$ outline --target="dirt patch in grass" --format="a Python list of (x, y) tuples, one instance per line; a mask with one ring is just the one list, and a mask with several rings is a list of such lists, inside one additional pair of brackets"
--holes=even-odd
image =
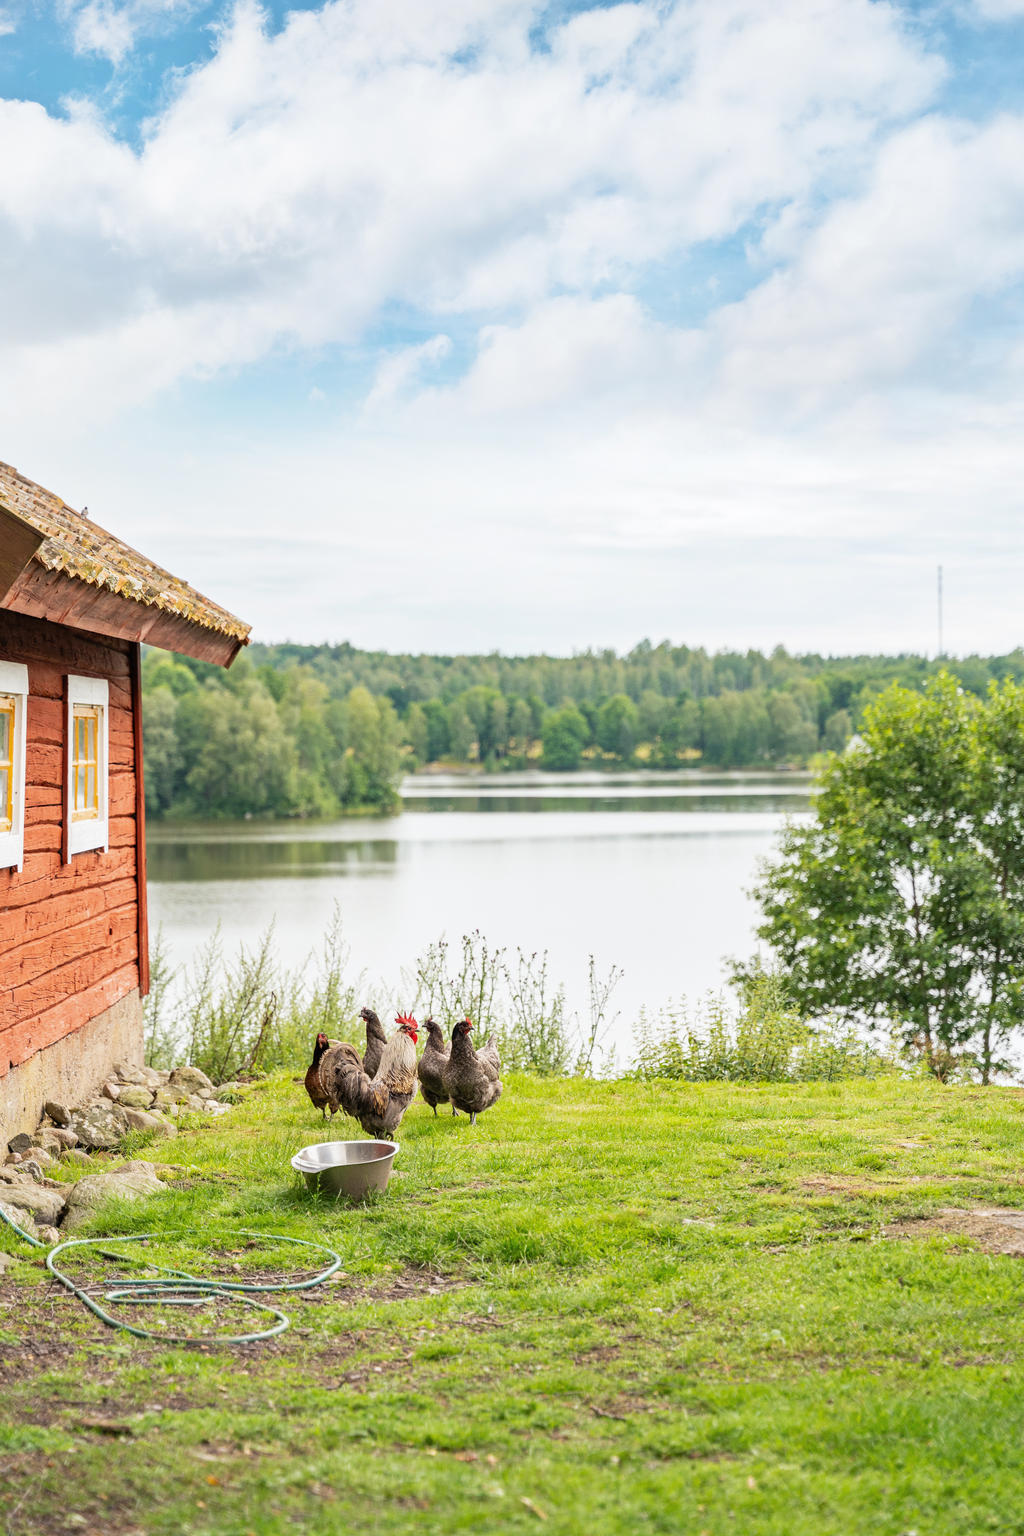
[(873, 1178), (853, 1178), (823, 1175), (812, 1175), (799, 1181), (799, 1189), (814, 1195), (843, 1195), (876, 1196), (882, 1193), (894, 1193), (907, 1187), (938, 1184), (947, 1185), (962, 1177), (958, 1175), (942, 1176), (894, 1173), (888, 1176)]
[(947, 1235), (969, 1239), (986, 1253), (1024, 1256), (1024, 1210), (1009, 1208), (990, 1207), (972, 1209), (945, 1208), (927, 1217), (901, 1220), (888, 1224), (884, 1230), (887, 1237), (896, 1239), (917, 1238), (935, 1235)]

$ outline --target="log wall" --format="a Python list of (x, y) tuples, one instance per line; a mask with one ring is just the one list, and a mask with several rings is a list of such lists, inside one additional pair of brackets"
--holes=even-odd
[[(139, 890), (136, 759), (132, 679), (134, 643), (100, 636), (0, 609), (0, 659), (28, 664), (28, 684), (24, 868), (0, 870), (0, 1079), (34, 1055), (73, 1034), (140, 987), (139, 942)], [(109, 683), (109, 851), (75, 854), (70, 865), (61, 863), (65, 732), (64, 679), (68, 673), (106, 678)]]

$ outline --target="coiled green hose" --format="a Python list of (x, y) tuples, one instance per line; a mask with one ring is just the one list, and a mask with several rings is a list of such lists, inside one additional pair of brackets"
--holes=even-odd
[[(109, 1305), (139, 1305), (150, 1303), (199, 1306), (205, 1297), (228, 1296), (243, 1306), (271, 1314), (275, 1321), (272, 1327), (238, 1335), (175, 1335), (139, 1327), (113, 1315), (56, 1264), (56, 1256), (71, 1248), (95, 1247), (101, 1257), (124, 1263), (129, 1257), (97, 1247), (104, 1242), (130, 1243), (172, 1237), (178, 1233), (149, 1233), (117, 1238), (68, 1239), (47, 1251), (46, 1266), (56, 1280), (106, 1325), (128, 1332), (138, 1338), (153, 1338), (165, 1343), (212, 1342), (230, 1344), (256, 1342), (282, 1333), (290, 1324), (286, 1314), (268, 1303), (249, 1299), (257, 1293), (308, 1290), (325, 1281), (341, 1267), (341, 1257), (324, 1245), (271, 1233), (242, 1229), (231, 1234), (235, 1237), (248, 1236), (314, 1249), (329, 1256), (332, 1262), (313, 1277), (298, 1281), (253, 1284), (226, 1280), (205, 1280), (145, 1260), (146, 1267), (168, 1278), (127, 1278), (101, 1294)], [(0, 1219), (32, 1247), (45, 1249), (47, 1245), (23, 1229), (0, 1207)]]

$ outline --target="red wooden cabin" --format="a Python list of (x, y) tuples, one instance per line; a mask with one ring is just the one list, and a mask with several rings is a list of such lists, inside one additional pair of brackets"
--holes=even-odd
[(143, 642), (227, 667), (248, 639), (249, 627), (8, 466), (0, 463), (0, 1139), (35, 1127), (47, 1097), (80, 1102), (118, 1060), (142, 1061), (142, 998), (148, 989), (140, 654)]

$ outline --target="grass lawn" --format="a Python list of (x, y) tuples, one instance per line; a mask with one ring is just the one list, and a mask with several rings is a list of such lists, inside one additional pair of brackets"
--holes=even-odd
[[(1020, 1261), (922, 1225), (905, 1237), (886, 1227), (954, 1205), (1024, 1205), (1024, 1097), (1018, 1091), (893, 1082), (798, 1086), (658, 1085), (510, 1079), (502, 1102), (473, 1127), (413, 1104), (388, 1194), (357, 1210), (314, 1203), (287, 1165), (295, 1149), (328, 1134), (297, 1084), (278, 1075), (222, 1119), (141, 1154), (191, 1167), (185, 1180), (145, 1206), (108, 1212), (98, 1231), (194, 1230), (195, 1239), (175, 1248), (190, 1268), (244, 1273), (260, 1261), (231, 1230), (250, 1226), (326, 1242), (343, 1256), (344, 1274), (314, 1291), (281, 1299), (293, 1326), (277, 1340), (246, 1346), (172, 1347), (104, 1329), (27, 1258), (0, 1285), (0, 1518), (5, 1535), (170, 1536), (374, 1532), (706, 1533), (710, 1536), (842, 1536), (1024, 1531), (1024, 1272)], [(29, 1254), (6, 1232), (0, 1246)]]

